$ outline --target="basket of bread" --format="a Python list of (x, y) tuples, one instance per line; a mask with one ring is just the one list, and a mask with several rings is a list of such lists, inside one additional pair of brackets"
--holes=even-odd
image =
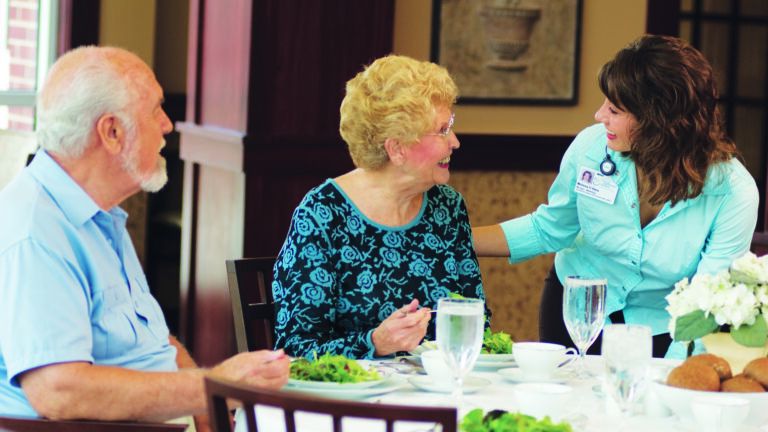
[(744, 368), (742, 373), (734, 375), (728, 361), (714, 354), (699, 354), (691, 357), (670, 371), (665, 382), (654, 382), (652, 387), (662, 402), (679, 417), (685, 419), (692, 419), (691, 401), (712, 399), (735, 398), (748, 400), (750, 407), (746, 423), (754, 425), (764, 425), (768, 423), (768, 358), (763, 357), (752, 360)]

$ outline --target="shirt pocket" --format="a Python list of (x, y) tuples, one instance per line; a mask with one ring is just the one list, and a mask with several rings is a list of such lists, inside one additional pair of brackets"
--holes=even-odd
[(107, 288), (100, 293), (101, 307), (97, 313), (93, 328), (93, 354), (95, 359), (108, 359), (118, 357), (136, 345), (138, 341), (137, 325), (131, 299), (124, 284), (117, 284)]
[(580, 229), (584, 239), (596, 249), (605, 253), (609, 253), (616, 250), (614, 242), (627, 236), (626, 228), (622, 223), (627, 216), (618, 213), (616, 207), (617, 203), (611, 204), (600, 201), (594, 198), (579, 195), (577, 203), (577, 209)]
[(133, 280), (133, 295), (135, 303), (135, 312), (152, 335), (157, 339), (164, 342), (169, 339), (169, 333), (163, 312), (156, 300), (151, 294), (145, 278), (136, 276)]

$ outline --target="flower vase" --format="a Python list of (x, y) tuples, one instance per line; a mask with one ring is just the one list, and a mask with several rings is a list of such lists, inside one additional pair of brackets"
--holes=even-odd
[(731, 367), (733, 375), (741, 373), (746, 365), (752, 360), (761, 357), (765, 357), (768, 352), (768, 343), (762, 347), (748, 347), (740, 344), (732, 339), (730, 333), (720, 332), (707, 335), (701, 338), (707, 352), (721, 357), (727, 360)]
[(491, 69), (506, 71), (524, 71), (529, 65), (529, 61), (525, 55), (529, 49), (531, 36), (536, 22), (541, 18), (542, 10), (537, 0), (487, 0), (480, 9), (479, 13), (483, 26), (486, 43), (493, 57), (485, 66)]

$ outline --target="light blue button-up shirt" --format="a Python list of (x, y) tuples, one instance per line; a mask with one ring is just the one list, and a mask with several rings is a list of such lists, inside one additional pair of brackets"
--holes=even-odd
[(45, 151), (39, 151), (30, 165), (0, 193), (0, 415), (37, 416), (19, 386), (18, 378), (21, 373), (37, 367), (58, 363), (79, 361), (150, 371), (172, 371), (177, 369), (175, 361), (176, 350), (169, 342), (169, 334), (161, 309), (149, 292), (148, 285), (125, 227), (127, 215), (120, 207), (104, 212)]
[(665, 299), (677, 281), (698, 273), (715, 273), (728, 267), (733, 260), (748, 251), (756, 224), (759, 195), (753, 178), (737, 159), (710, 167), (702, 194), (695, 198), (679, 202), (674, 206), (666, 202), (655, 219), (644, 227), (640, 224), (636, 170), (633, 161), (617, 152), (607, 150), (616, 165), (616, 173), (609, 177), (619, 188), (612, 204), (575, 192), (577, 176), (585, 168), (597, 170), (606, 153), (607, 138), (604, 125), (597, 124), (583, 130), (569, 147), (562, 160), (559, 173), (549, 191), (548, 201), (531, 214), (502, 223), (513, 264), (543, 253), (556, 252), (555, 267), (561, 283), (568, 275), (608, 278), (606, 314), (623, 309), (626, 323), (641, 323), (651, 326), (654, 335), (668, 331), (669, 314), (665, 310), (667, 303)]

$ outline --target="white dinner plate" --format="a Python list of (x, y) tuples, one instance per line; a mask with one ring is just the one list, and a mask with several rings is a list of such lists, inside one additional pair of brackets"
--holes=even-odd
[(493, 371), (504, 368), (510, 368), (517, 367), (517, 363), (513, 361), (505, 362), (486, 362), (478, 360), (474, 366), (474, 370), (483, 371)]
[(544, 383), (565, 383), (568, 379), (567, 371), (557, 369), (551, 376), (544, 378), (533, 378), (529, 376), (526, 376), (520, 368), (515, 367), (513, 368), (507, 368), (498, 370), (497, 372), (508, 381), (519, 383), (527, 383), (531, 382)]
[(333, 390), (342, 389), (357, 389), (366, 388), (381, 384), (385, 379), (348, 383), (327, 382), (319, 381), (313, 381), (299, 380), (291, 378), (288, 382), (288, 385), (294, 388), (309, 389), (317, 389), (322, 390), (329, 389)]
[(489, 362), (507, 362), (514, 361), (514, 354), (479, 354), (478, 361)]
[[(414, 376), (408, 378), (408, 381), (415, 387), (421, 390), (440, 393), (451, 393), (453, 389), (452, 382), (435, 382), (430, 376)], [(463, 394), (468, 394), (473, 393), (491, 384), (490, 380), (483, 378), (471, 376), (467, 376), (464, 380), (462, 388)]]
[(342, 399), (360, 399), (387, 393), (400, 389), (405, 383), (403, 378), (392, 376), (377, 382), (373, 385), (368, 387), (338, 387), (334, 388), (330, 387), (324, 388), (297, 386), (292, 386), (290, 382), (283, 389), (287, 391), (306, 393), (318, 396)]

